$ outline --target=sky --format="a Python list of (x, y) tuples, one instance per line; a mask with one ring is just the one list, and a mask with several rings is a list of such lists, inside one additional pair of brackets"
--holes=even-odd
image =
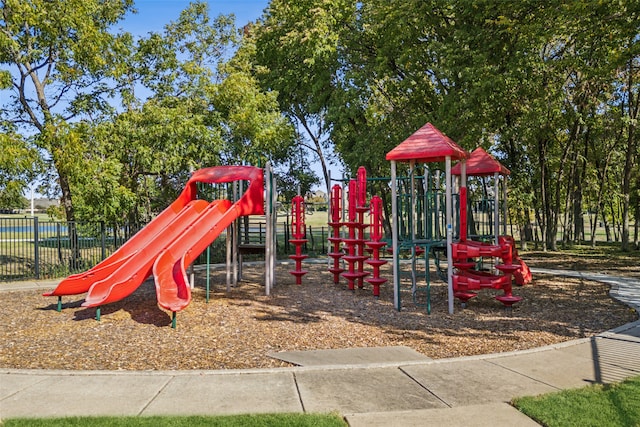
[[(166, 24), (177, 19), (181, 11), (185, 9), (190, 2), (183, 0), (135, 0), (134, 6), (138, 13), (129, 15), (116, 26), (137, 35), (144, 35), (152, 31), (161, 31)], [(248, 22), (257, 20), (262, 14), (270, 0), (207, 0), (211, 16), (234, 14), (236, 19), (236, 27), (242, 27)]]

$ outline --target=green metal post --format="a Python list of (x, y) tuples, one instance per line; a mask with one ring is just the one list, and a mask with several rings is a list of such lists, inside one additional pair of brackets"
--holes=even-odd
[(170, 326), (174, 329), (176, 329), (177, 319), (177, 314), (174, 310), (174, 312), (172, 312), (172, 326)]
[(431, 305), (430, 290), (431, 292), (430, 285), (430, 281), (429, 258), (429, 253), (431, 249), (431, 245), (430, 244), (425, 247), (425, 278), (427, 289), (427, 314), (431, 314)]
[(210, 293), (210, 244), (207, 248), (207, 263), (206, 284), (206, 303), (210, 302), (209, 301)]
[(39, 230), (38, 217), (33, 216), (34, 226), (33, 230), (34, 248), (34, 255), (35, 273), (35, 277), (37, 280), (40, 279), (40, 270), (39, 247)]
[(106, 230), (104, 221), (100, 221), (101, 235), (101, 258), (102, 260), (106, 259)]
[(96, 320), (99, 321), (101, 320), (101, 307), (97, 307), (96, 312)]
[(58, 296), (57, 311), (60, 312), (62, 311), (62, 297), (60, 296)]

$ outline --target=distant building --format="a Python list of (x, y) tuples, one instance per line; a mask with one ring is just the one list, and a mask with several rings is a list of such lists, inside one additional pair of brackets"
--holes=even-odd
[(328, 200), (327, 194), (324, 191), (320, 190), (314, 190), (316, 191), (311, 191), (307, 193), (307, 199), (308, 201), (319, 202), (327, 202)]
[[(60, 199), (34, 198), (33, 205), (35, 213), (45, 213), (48, 208), (60, 206)], [(0, 212), (4, 214), (31, 214), (31, 201), (29, 200), (25, 209), (15, 209), (8, 211), (4, 211)]]
[(46, 211), (49, 207), (54, 206), (59, 206), (60, 204), (60, 200), (58, 199), (36, 198), (38, 199), (34, 199), (34, 208), (37, 210)]

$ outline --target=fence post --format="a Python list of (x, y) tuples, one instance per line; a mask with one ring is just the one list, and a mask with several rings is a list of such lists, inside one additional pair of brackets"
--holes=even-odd
[(102, 260), (106, 259), (106, 229), (104, 221), (100, 221), (101, 233), (101, 258)]
[(262, 244), (264, 243), (263, 234), (263, 223), (261, 222), (259, 222), (259, 243)]
[(61, 236), (61, 225), (58, 221), (56, 224), (56, 246), (58, 258), (58, 263), (63, 266), (64, 262), (62, 251)]
[(288, 217), (287, 219), (284, 225), (285, 225), (284, 240), (285, 238), (285, 253), (288, 254), (290, 250), (289, 243), (289, 224)]
[(34, 253), (35, 273), (35, 277), (37, 281), (40, 277), (39, 264), (39, 233), (38, 216), (33, 216), (34, 226), (33, 236), (34, 240)]

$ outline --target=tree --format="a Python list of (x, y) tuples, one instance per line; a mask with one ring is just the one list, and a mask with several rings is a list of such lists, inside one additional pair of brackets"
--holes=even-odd
[(0, 135), (0, 209), (18, 209), (24, 207), (24, 191), (39, 171), (40, 163), (37, 151), (31, 146), (20, 136), (10, 129), (5, 129)]
[(148, 219), (168, 204), (182, 188), (191, 171), (201, 167), (240, 162), (262, 163), (267, 159), (280, 161), (287, 156), (294, 140), (290, 125), (279, 112), (274, 93), (262, 92), (241, 53), (228, 62), (229, 52), (238, 49), (238, 36), (231, 16), (210, 17), (207, 3), (194, 1), (160, 32), (149, 34), (136, 40), (129, 34), (112, 32), (113, 25), (132, 9), (132, 0), (107, 2), (71, 0), (22, 2), (7, 0), (1, 2), (0, 43), (0, 62), (11, 67), (11, 72), (0, 73), (2, 87), (10, 91), (10, 103), (3, 105), (2, 119), (14, 124), (17, 132), (27, 136), (48, 163), (47, 175), (53, 177), (48, 188), (52, 194), (60, 190), (67, 220), (139, 221)]
[[(121, 79), (121, 95), (125, 109), (99, 125), (89, 136), (94, 146), (105, 148), (95, 151), (95, 155), (111, 155), (113, 162), (112, 171), (118, 171), (119, 179), (107, 187), (121, 191), (110, 190), (115, 204), (109, 211), (129, 221), (148, 220), (173, 200), (193, 170), (222, 164), (263, 164), (268, 160), (277, 163), (288, 157), (294, 141), (292, 127), (279, 111), (275, 94), (261, 91), (254, 76), (248, 58), (255, 48), (249, 38), (238, 44), (233, 21), (229, 16), (210, 17), (207, 3), (196, 2), (188, 6), (175, 21), (167, 24), (163, 32), (151, 34), (137, 41)], [(225, 62), (225, 54), (234, 48), (236, 53)], [(115, 175), (96, 168), (103, 175), (95, 180)], [(146, 98), (140, 98), (139, 93), (146, 93)]]
[[(303, 117), (321, 111), (322, 125), (337, 151), (352, 170), (362, 164), (375, 173), (385, 171), (384, 154), (423, 123), (430, 120), (468, 150), (480, 145), (496, 154), (512, 172), (512, 192), (520, 197), (518, 216), (522, 229), (530, 225), (530, 206), (542, 232), (545, 248), (555, 250), (561, 225), (565, 243), (583, 236), (582, 214), (585, 209), (584, 180), (595, 179), (594, 168), (607, 174), (593, 185), (603, 185), (597, 198), (620, 217), (622, 241), (628, 229), (629, 199), (635, 181), (630, 173), (637, 163), (636, 120), (637, 116), (638, 4), (634, 2), (592, 4), (581, 0), (507, 3), (497, 0), (461, 2), (447, 0), (384, 2), (375, 0), (368, 2), (325, 1), (296, 7), (277, 3), (269, 17), (285, 17), (264, 22), (263, 50), (270, 84), (277, 80), (284, 92), (279, 99), (294, 100)], [(617, 175), (622, 185), (617, 189), (609, 185)], [(335, 16), (329, 24), (317, 17)], [(318, 42), (317, 29), (326, 37)], [(620, 196), (620, 210), (613, 201)], [(340, 21), (342, 29), (332, 25)]]
[(261, 24), (250, 30), (256, 32), (256, 63), (261, 67), (257, 70), (262, 85), (265, 89), (277, 92), (279, 105), (301, 133), (298, 143), (315, 155), (322, 167), (327, 193), (330, 185), (328, 165), (331, 160), (332, 142), (329, 137), (330, 125), (327, 121), (327, 105), (333, 95), (337, 77), (339, 40), (347, 25), (353, 18), (354, 2), (347, 0), (324, 0), (320, 2), (309, 0), (293, 2), (282, 0), (271, 0)]
[(70, 171), (76, 169), (67, 163), (81, 161), (82, 157), (68, 156), (65, 145), (70, 142), (67, 124), (82, 117), (90, 117), (107, 109), (107, 98), (113, 94), (113, 88), (106, 84), (110, 78), (117, 77), (119, 59), (128, 52), (130, 36), (110, 33), (110, 27), (121, 19), (132, 6), (132, 0), (119, 0), (106, 2), (98, 0), (35, 0), (26, 2), (18, 0), (0, 0), (0, 63), (10, 68), (3, 74), (3, 81), (10, 80), (10, 99), (8, 104), (3, 105), (2, 119), (15, 124), (18, 132), (30, 136), (46, 160), (50, 162), (57, 175), (57, 182), (62, 193), (62, 201), (67, 219), (71, 221), (75, 219)]
[(221, 128), (225, 142), (224, 151), (220, 154), (225, 162), (234, 163), (241, 161), (259, 165), (267, 160), (276, 165), (286, 163), (294, 155), (295, 141), (295, 133), (292, 124), (280, 111), (276, 92), (262, 90), (254, 68), (254, 61), (257, 49), (252, 31), (244, 31), (242, 42), (232, 58), (218, 67), (221, 83), (212, 87), (212, 101), (224, 124)]

